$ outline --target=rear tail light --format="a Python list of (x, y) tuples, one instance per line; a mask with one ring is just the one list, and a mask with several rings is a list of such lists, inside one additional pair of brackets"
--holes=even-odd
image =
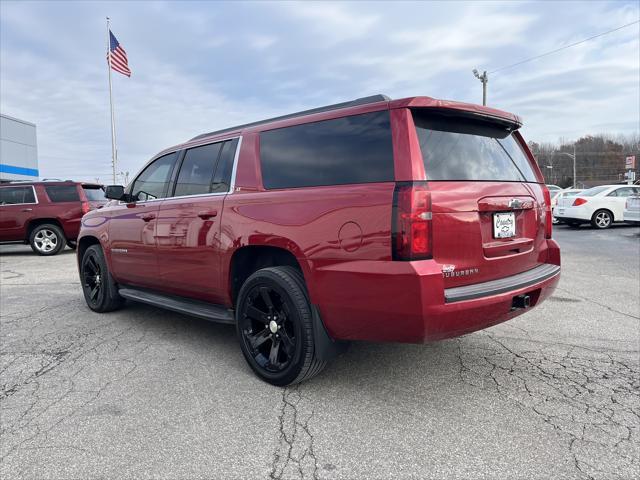
[(426, 182), (398, 182), (394, 192), (392, 246), (393, 260), (419, 260), (432, 258), (432, 223), (431, 198)]
[(552, 211), (550, 193), (547, 187), (543, 187), (543, 192), (545, 204), (545, 238), (549, 239), (552, 238)]
[(81, 205), (83, 215), (87, 213), (91, 210), (89, 202), (85, 201), (83, 201)]
[(582, 198), (576, 198), (573, 203), (572, 206), (579, 206), (584, 204), (587, 203), (587, 200)]

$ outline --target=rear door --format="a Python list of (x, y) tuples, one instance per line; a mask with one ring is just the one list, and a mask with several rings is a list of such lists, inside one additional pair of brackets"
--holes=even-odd
[(225, 295), (221, 279), (220, 236), (220, 226), (225, 196), (230, 192), (234, 158), (238, 143), (238, 138), (196, 147), (186, 150), (182, 159), (173, 189), (172, 195), (161, 203), (158, 215), (157, 232), (158, 264), (163, 290), (168, 293), (195, 298), (214, 303), (222, 303)]
[(545, 203), (542, 185), (519, 137), (511, 132), (513, 127), (503, 122), (446, 111), (436, 111), (413, 110), (413, 115), (432, 201), (433, 257), (443, 268), (446, 288), (496, 279), (516, 274), (533, 268), (546, 260), (545, 219)]
[(0, 241), (18, 241), (26, 239), (26, 226), (28, 222), (35, 214), (34, 210), (36, 207), (37, 199), (34, 187), (30, 185), (22, 186), (4, 186), (0, 187)]

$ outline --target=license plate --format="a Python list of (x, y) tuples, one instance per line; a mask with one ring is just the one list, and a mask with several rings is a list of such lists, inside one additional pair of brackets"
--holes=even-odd
[(493, 213), (493, 220), (494, 238), (508, 238), (516, 236), (516, 221), (514, 212), (510, 212), (506, 213)]
[(558, 210), (560, 214), (564, 214), (565, 211), (564, 208), (562, 208)]

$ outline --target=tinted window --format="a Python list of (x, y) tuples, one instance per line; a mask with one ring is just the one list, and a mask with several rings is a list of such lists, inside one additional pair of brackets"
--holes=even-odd
[(300, 125), (263, 132), (260, 136), (260, 149), (263, 183), (266, 188), (281, 188), (394, 181), (394, 167), (389, 116), (388, 111), (383, 111)]
[(209, 193), (211, 190), (211, 185), (215, 168), (222, 144), (216, 143), (194, 148), (187, 150), (179, 173), (174, 193), (174, 196), (182, 196)]
[(0, 188), (0, 205), (5, 205), (29, 203), (36, 203), (33, 189), (31, 186), (25, 187), (4, 187)]
[(538, 182), (528, 158), (515, 138), (506, 129), (494, 124), (469, 120), (447, 115), (414, 111), (413, 116), (424, 162), (427, 179), (436, 180), (516, 181)]
[(151, 200), (165, 197), (170, 177), (176, 158), (176, 153), (172, 153), (159, 158), (149, 165), (134, 181), (131, 189), (131, 193), (135, 199), (140, 201)]
[(231, 184), (231, 178), (236, 149), (238, 143), (238, 139), (234, 139), (224, 143), (213, 180), (212, 192), (228, 192)]
[(45, 186), (45, 190), (49, 199), (53, 202), (79, 202), (80, 200), (78, 190), (76, 185), (51, 185), (49, 186)]
[(84, 193), (88, 201), (101, 201), (106, 200), (104, 195), (105, 193), (101, 187), (97, 187), (83, 186)]

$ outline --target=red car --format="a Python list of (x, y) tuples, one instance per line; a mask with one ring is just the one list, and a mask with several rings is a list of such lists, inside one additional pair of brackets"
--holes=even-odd
[(67, 245), (74, 247), (80, 228), (81, 218), (85, 213), (106, 203), (102, 185), (67, 181), (45, 181), (41, 182), (14, 182), (0, 185), (0, 243), (29, 243), (35, 253), (46, 256), (58, 254)]
[(287, 385), (313, 377), (350, 340), (407, 342), (418, 343), (458, 336), (508, 320), (541, 303), (553, 292), (560, 276), (560, 251), (553, 239), (549, 192), (529, 149), (518, 131), (522, 123), (517, 116), (490, 108), (423, 97), (392, 100), (384, 96), (374, 96), (200, 135), (183, 144), (166, 149), (151, 159), (126, 189), (120, 186), (106, 187), (111, 203), (84, 216), (77, 253), (85, 300), (91, 309), (106, 313), (130, 299), (213, 320), (235, 324), (242, 352), (250, 366), (263, 379), (275, 385)]

